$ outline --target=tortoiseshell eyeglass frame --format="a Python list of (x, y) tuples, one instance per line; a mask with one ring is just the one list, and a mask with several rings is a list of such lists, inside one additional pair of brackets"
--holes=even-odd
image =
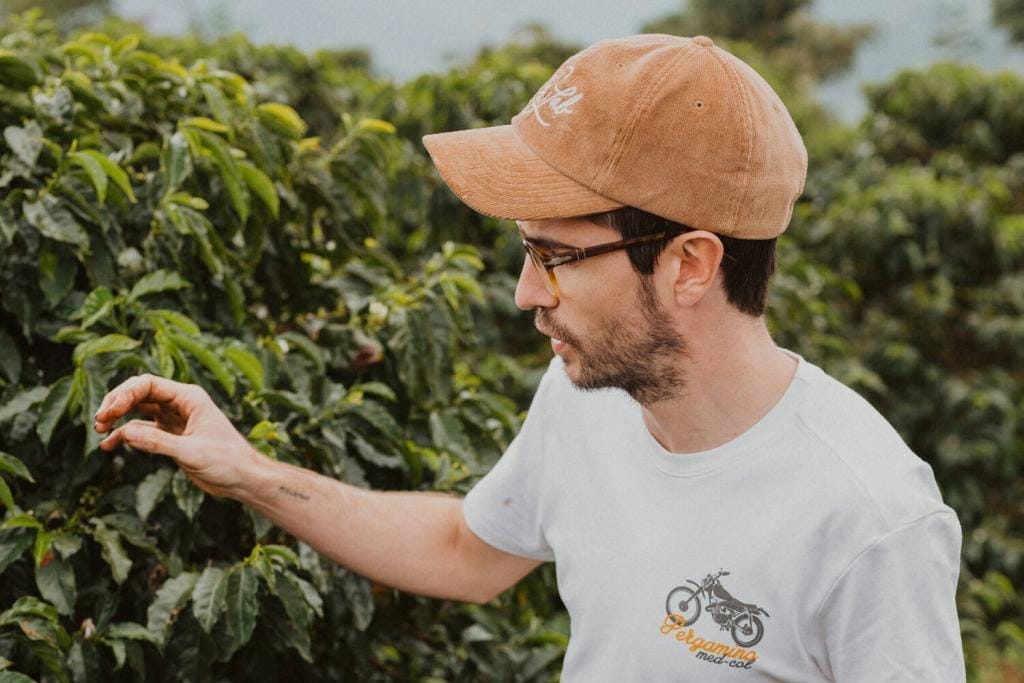
[(524, 247), (538, 273), (541, 275), (547, 289), (557, 299), (560, 295), (560, 291), (554, 271), (555, 267), (577, 262), (589, 258), (636, 245), (653, 242), (684, 233), (687, 229), (677, 229), (639, 237), (586, 247), (579, 247), (556, 253), (545, 253), (520, 232), (520, 236)]

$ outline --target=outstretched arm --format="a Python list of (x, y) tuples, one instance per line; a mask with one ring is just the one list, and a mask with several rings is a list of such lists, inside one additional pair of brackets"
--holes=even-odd
[[(96, 416), (96, 431), (108, 434), (99, 447), (108, 452), (123, 443), (143, 451), (171, 456), (199, 488), (209, 493), (242, 501), (337, 563), (375, 581), (421, 595), (486, 603), (530, 572), (541, 562), (502, 552), (479, 539), (465, 524), (460, 497), (430, 492), (384, 492), (361, 489), (302, 468), (272, 460), (255, 450), (235, 429), (202, 388), (144, 374), (126, 381), (106, 395)], [(131, 411), (152, 417), (155, 421), (133, 420), (112, 431), (115, 421)]]

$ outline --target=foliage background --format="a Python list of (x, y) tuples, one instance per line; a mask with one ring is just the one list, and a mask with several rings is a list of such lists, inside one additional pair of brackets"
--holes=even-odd
[[(112, 19), (64, 34), (38, 13), (9, 18), (0, 35), (0, 502), (0, 680), (276, 680), (284, 673), (313, 680), (549, 680), (557, 677), (569, 630), (549, 564), (485, 607), (424, 599), (374, 584), (329, 563), (238, 504), (206, 497), (161, 458), (98, 454), (90, 418), (107, 386), (141, 371), (203, 384), (252, 442), (266, 453), (364, 487), (463, 493), (493, 464), (517, 429), (547, 354), (510, 294), (523, 257), (507, 226), (472, 213), (445, 190), (418, 141), (424, 133), (506, 122), (565, 57), (577, 50), (536, 29), (457, 68), (398, 84), (375, 77), (358, 50), (305, 54), (287, 47), (255, 46), (240, 35), (214, 40), (156, 37)], [(757, 2), (694, 3), (651, 29), (710, 33), (765, 74), (791, 109), (811, 152), (811, 177), (784, 239), (768, 318), (776, 338), (866, 395), (930, 464), (966, 531), (958, 603), (971, 681), (1024, 678), (1022, 469), (1024, 388), (1024, 78), (948, 64), (902, 75), (870, 91), (870, 113), (854, 128), (831, 121), (814, 98), (814, 86), (845, 68), (870, 29), (814, 25), (804, 13), (809, 1), (764, 4), (772, 13), (743, 14)], [(1013, 2), (1000, 2), (1001, 20), (1014, 27)]]

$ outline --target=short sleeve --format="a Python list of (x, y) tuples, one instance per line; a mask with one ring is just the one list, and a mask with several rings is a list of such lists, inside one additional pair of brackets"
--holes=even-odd
[(474, 533), (487, 543), (505, 552), (544, 561), (554, 561), (554, 553), (544, 536), (542, 512), (543, 505), (545, 464), (544, 435), (545, 414), (550, 414), (549, 403), (552, 399), (552, 386), (555, 373), (564, 372), (559, 364), (552, 363), (542, 379), (535, 395), (522, 429), (496, 464), (467, 494), (463, 509), (467, 524)]
[(814, 626), (819, 632), (807, 635), (806, 641), (822, 645), (820, 668), (835, 681), (928, 681), (936, 683), (965, 682), (965, 667), (955, 600), (959, 572), (962, 532), (955, 514), (947, 509), (902, 526), (882, 537), (858, 555), (838, 579), (820, 606)]

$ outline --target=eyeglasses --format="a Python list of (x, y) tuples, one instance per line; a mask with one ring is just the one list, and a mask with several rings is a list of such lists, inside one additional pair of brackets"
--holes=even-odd
[(523, 245), (533, 264), (549, 292), (557, 298), (561, 295), (554, 271), (555, 267), (572, 263), (632, 246), (652, 242), (682, 234), (687, 229), (677, 229), (639, 237), (586, 247), (579, 247), (556, 253), (545, 252), (520, 233)]

